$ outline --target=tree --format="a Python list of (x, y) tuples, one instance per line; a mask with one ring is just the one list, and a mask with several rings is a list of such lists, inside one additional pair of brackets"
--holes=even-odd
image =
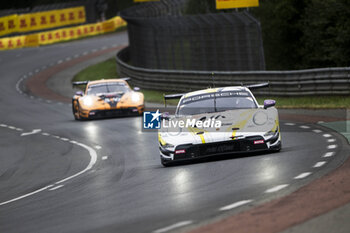
[(301, 52), (303, 56), (301, 67), (305, 67), (310, 68), (319, 67), (350, 66), (350, 2), (346, 0), (312, 0), (305, 13), (303, 21), (303, 30), (304, 34), (302, 39), (303, 45)]
[(197, 14), (213, 13), (217, 12), (216, 7), (215, 0), (189, 0), (186, 5), (184, 10), (184, 14), (192, 15)]
[(260, 2), (260, 7), (252, 9), (253, 14), (260, 20), (262, 29), (265, 56), (267, 69), (274, 70), (294, 69), (300, 61), (302, 54), (300, 54), (301, 40), (303, 33), (301, 27), (303, 17), (307, 1), (293, 0), (284, 1), (278, 0), (268, 0)]

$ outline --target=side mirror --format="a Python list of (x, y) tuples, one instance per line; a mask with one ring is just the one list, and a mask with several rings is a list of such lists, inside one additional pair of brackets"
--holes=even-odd
[(134, 87), (133, 90), (136, 91), (140, 91), (140, 88), (138, 87)]
[(164, 119), (165, 120), (169, 120), (170, 119), (170, 115), (169, 112), (163, 112), (161, 116), (160, 115), (162, 121)]
[(81, 91), (78, 91), (74, 94), (78, 96), (83, 96), (85, 94)]
[(275, 106), (276, 102), (275, 100), (264, 100), (264, 109), (268, 109), (267, 108)]

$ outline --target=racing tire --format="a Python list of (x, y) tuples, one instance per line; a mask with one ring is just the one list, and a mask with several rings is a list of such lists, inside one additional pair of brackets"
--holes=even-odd
[[(79, 103), (78, 101), (74, 101), (73, 99), (72, 104), (72, 108), (74, 119), (78, 121), (81, 121), (82, 119), (80, 116), (79, 112), (80, 106), (79, 108)], [(75, 104), (77, 104), (77, 109), (75, 108)]]
[(282, 144), (280, 141), (277, 145), (271, 148), (270, 147), (270, 151), (275, 152), (280, 152), (282, 148)]
[(164, 167), (168, 167), (172, 165), (172, 162), (166, 160), (161, 157), (160, 156), (161, 163)]

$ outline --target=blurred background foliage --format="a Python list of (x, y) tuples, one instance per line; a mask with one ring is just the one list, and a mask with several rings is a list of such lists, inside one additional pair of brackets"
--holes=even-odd
[[(262, 29), (266, 63), (267, 70), (287, 70), (328, 67), (343, 67), (350, 66), (350, 0), (260, 0), (260, 6), (248, 9), (254, 16), (260, 20)], [(187, 5), (184, 10), (184, 14), (199, 14), (225, 12), (231, 12), (235, 10), (216, 11), (215, 6), (215, 0), (189, 0)], [(34, 0), (30, 1), (18, 0), (0, 1), (0, 9), (23, 8), (31, 7), (48, 4), (73, 1), (71, 0)], [(114, 16), (121, 10), (133, 5), (133, 0), (104, 0), (108, 5), (108, 9), (106, 13), (107, 18)]]
[[(328, 67), (350, 67), (350, 0), (260, 0), (260, 6), (255, 8), (248, 9), (261, 23), (266, 63), (267, 70), (287, 70)], [(215, 8), (215, 0), (190, 0), (184, 12), (188, 14), (214, 13), (218, 12)], [(226, 10), (223, 12), (231, 12), (235, 10)]]

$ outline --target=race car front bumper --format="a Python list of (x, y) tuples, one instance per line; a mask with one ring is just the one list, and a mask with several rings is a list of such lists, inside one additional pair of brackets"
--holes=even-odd
[[(159, 147), (161, 156), (165, 160), (174, 161), (201, 158), (218, 155), (233, 154), (251, 152), (265, 151), (270, 149), (269, 145), (273, 143), (264, 140), (263, 136), (252, 136), (241, 139), (225, 141), (211, 143), (199, 144), (190, 144), (180, 145), (176, 147), (174, 151), (167, 150), (161, 146)], [(274, 145), (280, 143), (273, 139)]]
[(107, 110), (93, 110), (89, 111), (88, 118), (96, 118), (107, 117), (124, 116), (139, 115), (143, 113), (144, 108), (143, 106), (141, 107), (136, 107), (122, 108)]

